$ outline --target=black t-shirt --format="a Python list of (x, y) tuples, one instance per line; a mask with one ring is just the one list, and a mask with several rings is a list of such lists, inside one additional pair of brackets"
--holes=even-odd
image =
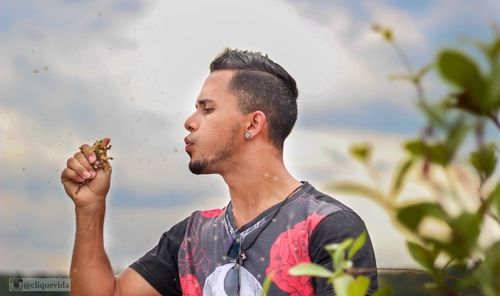
[[(235, 264), (233, 260), (227, 256), (224, 246), (232, 231), (236, 231), (242, 236), (242, 248), (252, 245), (245, 253), (247, 258), (240, 270), (240, 295), (260, 295), (264, 279), (270, 272), (274, 273), (269, 295), (332, 295), (333, 291), (331, 286), (325, 279), (293, 276), (288, 274), (288, 269), (300, 263), (311, 262), (322, 265), (329, 269), (333, 268), (331, 257), (324, 249), (325, 245), (356, 237), (367, 228), (360, 217), (349, 208), (338, 201), (318, 191), (306, 182), (285, 201), (266, 210), (252, 221), (237, 230), (231, 212), (231, 203), (224, 209), (195, 212), (163, 234), (158, 245), (130, 266), (142, 276), (162, 295), (225, 295), (223, 282), (228, 272)], [(376, 262), (371, 242), (368, 235), (366, 243), (353, 258), (354, 268), (376, 268)], [(370, 294), (377, 289), (377, 272), (365, 274), (371, 279)]]

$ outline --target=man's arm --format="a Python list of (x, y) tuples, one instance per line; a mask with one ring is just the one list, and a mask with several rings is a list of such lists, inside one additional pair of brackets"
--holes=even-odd
[[(82, 145), (81, 150), (68, 159), (67, 164), (61, 175), (61, 181), (67, 194), (74, 201), (76, 216), (76, 233), (73, 254), (70, 271), (72, 295), (159, 295), (157, 291), (135, 272), (128, 269), (115, 279), (110, 263), (104, 249), (103, 236), (103, 230), (105, 211), (105, 199), (110, 187), (111, 170), (106, 171), (100, 170), (95, 171), (92, 166), (96, 160), (96, 156), (92, 149), (89, 145)], [(106, 138), (102, 142), (106, 147), (110, 139)], [(82, 186), (82, 182), (87, 182)]]
[(137, 295), (154, 296), (161, 295), (158, 291), (153, 288), (144, 278), (133, 269), (129, 267), (130, 268), (125, 269), (121, 274), (116, 277), (115, 284), (115, 295)]
[(108, 258), (104, 250), (103, 239), (103, 229), (105, 206), (88, 209), (76, 208), (76, 233), (70, 272), (72, 295), (114, 295), (115, 278)]

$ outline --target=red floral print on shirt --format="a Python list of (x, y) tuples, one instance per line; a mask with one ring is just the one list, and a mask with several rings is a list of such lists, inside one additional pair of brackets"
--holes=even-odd
[(310, 277), (304, 276), (292, 276), (288, 274), (288, 270), (292, 267), (300, 263), (311, 262), (308, 252), (309, 237), (311, 233), (319, 223), (325, 216), (314, 213), (306, 219), (280, 234), (273, 244), (270, 251), (270, 264), (265, 273), (274, 272), (273, 282), (282, 290), (293, 296), (314, 295), (314, 291)]
[(200, 223), (199, 219), (202, 219), (200, 214), (195, 221), (189, 223), (185, 236), (180, 248), (179, 253), (178, 262), (179, 272), (182, 276), (189, 273), (198, 275), (203, 274), (207, 274), (213, 264), (212, 263), (213, 258), (207, 257), (206, 239), (205, 232), (208, 226), (204, 225), (200, 228)]
[(193, 275), (189, 273), (184, 276), (181, 276), (180, 279), (182, 291), (183, 296), (201, 296), (202, 294), (202, 290), (198, 282), (197, 278)]
[(200, 213), (202, 217), (210, 219), (221, 215), (224, 214), (224, 210), (220, 209), (214, 209), (212, 210), (201, 211)]

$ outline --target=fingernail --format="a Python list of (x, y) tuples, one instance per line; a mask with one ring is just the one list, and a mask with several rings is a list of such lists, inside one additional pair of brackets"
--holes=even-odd
[(91, 155), (89, 158), (89, 161), (93, 163), (95, 160), (95, 156)]
[(84, 171), (86, 172), (83, 172), (83, 177), (85, 178), (89, 178), (91, 176), (89, 172), (88, 171)]
[(91, 176), (93, 179), (96, 175), (96, 172), (94, 171), (90, 171)]

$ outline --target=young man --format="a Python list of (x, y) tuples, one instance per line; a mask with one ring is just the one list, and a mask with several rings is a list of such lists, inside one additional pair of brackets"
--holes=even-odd
[[(97, 158), (89, 145), (83, 145), (81, 151), (69, 159), (61, 177), (65, 190), (75, 203), (77, 223), (76, 237), (71, 267), (72, 292), (77, 295), (260, 295), (262, 284), (267, 274), (275, 274), (269, 295), (333, 295), (332, 288), (325, 280), (305, 277), (295, 277), (288, 274), (289, 268), (303, 262), (313, 262), (332, 268), (331, 258), (323, 248), (326, 244), (340, 242), (349, 237), (355, 237), (366, 230), (363, 222), (352, 210), (334, 199), (318, 191), (307, 182), (300, 182), (290, 175), (283, 162), (283, 144), (296, 121), (298, 92), (295, 81), (282, 67), (259, 53), (226, 49), (210, 64), (211, 73), (206, 80), (196, 101), (196, 111), (185, 121), (185, 128), (189, 133), (185, 139), (186, 151), (190, 157), (189, 169), (195, 174), (220, 174), (229, 188), (230, 203), (221, 210), (197, 211), (164, 233), (156, 246), (115, 278), (103, 246), (103, 226), (106, 196), (110, 186), (111, 171), (95, 170), (91, 167)], [(354, 258), (354, 267), (375, 269), (376, 265), (370, 238)], [(377, 290), (377, 275), (374, 271), (368, 274), (372, 280), (370, 291)], [(110, 143), (107, 137), (103, 144)]]

